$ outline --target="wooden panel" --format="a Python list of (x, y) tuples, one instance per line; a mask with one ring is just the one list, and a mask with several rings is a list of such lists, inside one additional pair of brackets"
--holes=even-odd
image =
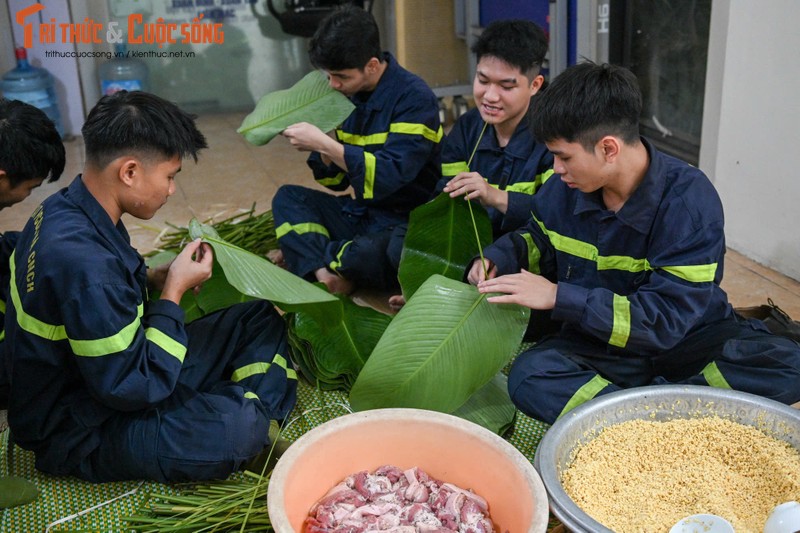
[(395, 7), (397, 50), (397, 58), (401, 65), (420, 76), (432, 87), (466, 84), (471, 84), (472, 80), (468, 78), (468, 50), (464, 41), (456, 37), (453, 2), (449, 0), (396, 0)]

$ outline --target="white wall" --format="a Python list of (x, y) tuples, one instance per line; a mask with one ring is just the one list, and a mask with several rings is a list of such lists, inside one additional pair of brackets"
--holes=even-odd
[(794, 279), (800, 280), (800, 125), (800, 62), (797, 55), (800, 50), (800, 31), (796, 28), (800, 15), (800, 2), (792, 0), (713, 0), (702, 139), (699, 165), (713, 181), (722, 199), (726, 217), (727, 246)]

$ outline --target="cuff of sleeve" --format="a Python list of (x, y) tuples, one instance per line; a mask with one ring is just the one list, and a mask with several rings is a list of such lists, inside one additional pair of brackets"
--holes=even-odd
[(531, 217), (531, 203), (533, 196), (529, 194), (510, 191), (508, 194), (508, 204), (507, 209), (502, 221), (501, 230), (505, 232), (512, 231), (524, 225)]
[(169, 318), (183, 324), (185, 319), (185, 312), (180, 306), (169, 300), (163, 299), (159, 299), (157, 300), (151, 300), (149, 304), (148, 313), (151, 317), (157, 315)]
[(567, 322), (580, 322), (585, 308), (588, 295), (588, 289), (575, 285), (567, 283), (559, 282), (557, 289), (556, 302), (552, 312), (552, 319)]
[(344, 144), (344, 159), (348, 169), (348, 174), (351, 184), (358, 193), (359, 198), (363, 192), (363, 186), (365, 169), (364, 154), (364, 149), (356, 146)]
[[(504, 261), (505, 255), (499, 251), (491, 248), (484, 249), (484, 258), (490, 260), (494, 264), (497, 269), (497, 275), (503, 275), (513, 273), (509, 271), (509, 265)], [(479, 259), (478, 255), (475, 259)]]

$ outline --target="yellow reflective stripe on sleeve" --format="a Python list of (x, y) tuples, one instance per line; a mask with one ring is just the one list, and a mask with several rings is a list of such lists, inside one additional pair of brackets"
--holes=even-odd
[(244, 398), (249, 399), (260, 400), (260, 398), (254, 393), (249, 391), (244, 393)]
[(148, 341), (152, 342), (171, 355), (183, 363), (184, 361), (187, 350), (186, 346), (175, 340), (156, 328), (150, 327), (145, 330), (145, 335)]
[(363, 199), (372, 199), (374, 195), (374, 191), (376, 168), (376, 158), (372, 153), (364, 152), (364, 159), (365, 169)]
[(330, 269), (338, 273), (338, 269), (342, 266), (341, 259), (346, 249), (353, 241), (347, 241), (341, 248), (338, 253), (335, 260), (330, 263), (329, 266)]
[(141, 324), (141, 317), (143, 314), (143, 304), (137, 305), (137, 316), (131, 323), (121, 329), (118, 333), (101, 339), (83, 340), (68, 339), (74, 355), (90, 357), (102, 356), (123, 351), (131, 345)]
[(612, 332), (608, 344), (619, 347), (625, 347), (629, 338), (631, 321), (630, 312), (630, 301), (626, 297), (614, 294), (613, 299), (613, 321)]
[(384, 144), (388, 137), (389, 133), (394, 133), (412, 135), (420, 135), (429, 140), (436, 143), (440, 142), (443, 137), (443, 128), (440, 126), (436, 132), (423, 124), (413, 123), (392, 123), (389, 128), (389, 132), (382, 132), (365, 135), (361, 135), (353, 133), (349, 133), (339, 130), (335, 131), (338, 140), (344, 143), (356, 146), (362, 146)]
[(610, 381), (603, 378), (599, 375), (595, 375), (592, 379), (581, 387), (569, 400), (557, 418), (560, 418), (576, 407), (596, 397), (606, 386), (610, 385)]
[(345, 172), (340, 172), (335, 175), (336, 176), (316, 179), (317, 183), (324, 186), (333, 186), (341, 184), (345, 176)]
[(377, 133), (368, 135), (360, 135), (351, 133), (347, 133), (337, 129), (337, 138), (342, 142), (350, 145), (363, 147), (369, 145), (384, 144), (388, 136), (388, 132)]
[(272, 363), (262, 362), (253, 363), (240, 368), (234, 371), (231, 377), (231, 381), (239, 382), (247, 378), (257, 374), (265, 374), (273, 363), (285, 370), (288, 379), (297, 379), (296, 371), (288, 366), (288, 362), (284, 357), (279, 354), (275, 354), (273, 358)]
[(550, 169), (546, 171), (537, 175), (535, 179), (535, 182), (537, 182), (541, 185), (548, 181), (550, 177), (551, 177), (555, 174), (554, 170)]
[(709, 386), (724, 389), (733, 389), (724, 377), (718, 367), (716, 363), (712, 361), (700, 372), (706, 380)]
[(415, 123), (394, 123), (390, 125), (390, 133), (395, 133), (415, 135), (421, 135), (431, 141), (436, 143), (440, 142), (443, 136), (443, 130), (440, 125), (436, 132), (423, 124)]
[(289, 233), (294, 232), (298, 234), (313, 233), (319, 233), (329, 238), (330, 236), (328, 230), (322, 225), (315, 223), (309, 223), (291, 224), (287, 222), (282, 224), (275, 230), (276, 236), (279, 239)]
[[(142, 303), (138, 305), (135, 319), (116, 334), (101, 339), (83, 340), (68, 339), (64, 325), (51, 325), (39, 320), (25, 312), (21, 304), (17, 287), (13, 281), (15, 277), (15, 267), (14, 256), (12, 252), (10, 292), (12, 296), (12, 301), (17, 313), (17, 322), (22, 329), (29, 333), (51, 341), (57, 341), (68, 340), (74, 355), (90, 357), (102, 356), (122, 351), (128, 348), (133, 341), (140, 325), (144, 308)], [(148, 328), (145, 333), (146, 338), (177, 358), (182, 362), (185, 356), (186, 348), (181, 344), (154, 328)]]
[(528, 250), (528, 271), (535, 274), (540, 274), (541, 272), (539, 262), (541, 254), (537, 246), (536, 246), (530, 233), (524, 233), (521, 237), (525, 240)]
[(297, 375), (294, 369), (290, 368), (287, 361), (284, 357), (277, 353), (273, 359), (273, 363), (279, 366), (284, 369), (287, 375), (287, 378), (292, 379), (297, 379)]
[(714, 264), (686, 266), (666, 266), (662, 267), (663, 270), (675, 276), (690, 282), (694, 282), (698, 283), (705, 282), (713, 282), (718, 264), (716, 263), (712, 263)]
[(265, 362), (256, 362), (237, 369), (233, 373), (231, 377), (232, 381), (238, 382), (257, 374), (265, 374), (272, 364)]
[[(560, 251), (577, 257), (596, 262), (598, 270), (619, 270), (629, 272), (653, 271), (654, 269), (647, 259), (640, 259), (627, 256), (600, 256), (596, 246), (575, 239), (563, 236), (546, 228), (540, 221), (536, 220), (541, 229), (548, 237), (555, 248)], [(714, 263), (703, 265), (661, 266), (660, 269), (684, 280), (696, 283), (713, 282), (718, 264)]]
[(469, 172), (469, 168), (466, 161), (457, 161), (459, 162), (446, 163), (442, 163), (441, 167), (441, 171), (443, 176), (454, 176), (462, 172)]
[[(537, 184), (534, 182), (518, 182), (508, 186), (505, 190), (509, 192), (515, 192), (529, 194), (534, 194), (537, 188)], [(497, 185), (491, 184), (495, 189), (500, 187)]]
[(620, 270), (630, 272), (650, 271), (652, 269), (649, 263), (646, 259), (636, 259), (626, 256), (600, 256), (597, 258), (598, 270)]

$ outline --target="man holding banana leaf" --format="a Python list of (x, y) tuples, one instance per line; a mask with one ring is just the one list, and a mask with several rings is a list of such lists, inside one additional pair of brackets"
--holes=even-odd
[(324, 19), (311, 41), (309, 53), (312, 64), (326, 72), (331, 87), (350, 98), (356, 108), (332, 137), (306, 122), (291, 125), (282, 132), (296, 149), (313, 152), (307, 161), (317, 183), (337, 192), (352, 188), (353, 195), (335, 196), (317, 189), (291, 185), (281, 187), (273, 200), (272, 207), (282, 258), (289, 270), (302, 277), (324, 283), (332, 293), (349, 293), (357, 287), (388, 288), (396, 285), (396, 272), (389, 268), (386, 250), (392, 229), (407, 221), (410, 210), (429, 199), (439, 176), (439, 143), (442, 137), (437, 98), (423, 80), (402, 68), (391, 54), (381, 51), (378, 27), (371, 14), (353, 5), (346, 5)]
[(511, 399), (526, 414), (550, 424), (582, 403), (617, 390), (654, 384), (696, 384), (745, 391), (788, 404), (800, 401), (800, 345), (793, 340), (771, 334), (761, 321), (736, 316), (721, 285), (725, 250), (724, 220), (721, 202), (710, 180), (698, 169), (660, 152), (639, 133), (642, 96), (635, 75), (623, 67), (583, 62), (564, 70), (535, 103), (531, 119), (534, 133), (553, 152), (555, 174), (533, 199), (531, 221), (523, 228), (503, 236), (484, 251), (485, 262), (474, 260), (467, 278), (486, 294), (491, 303), (514, 303), (538, 310), (552, 310), (553, 319), (564, 322), (562, 328), (519, 355), (510, 369), (508, 384)]
[[(212, 274), (213, 257), (210, 244), (196, 240), (188, 244), (169, 265), (149, 269), (131, 243), (121, 216), (126, 215), (150, 220), (174, 192), (183, 156), (196, 156), (207, 144), (191, 117), (169, 102), (149, 93), (122, 91), (102, 98), (90, 112), (82, 129), (86, 153), (84, 171), (66, 188), (46, 199), (34, 212), (20, 236), (10, 262), (11, 276), (5, 334), (11, 370), (9, 422), (15, 443), (35, 453), (37, 469), (56, 475), (70, 475), (96, 482), (137, 479), (177, 482), (224, 478), (261, 454), (269, 444), (268, 431), (271, 420), (282, 420), (294, 406), (297, 380), (288, 359), (286, 325), (270, 302), (259, 300), (234, 305), (186, 324), (180, 302), (185, 292), (198, 289)], [(148, 291), (160, 291), (159, 297), (151, 299)]]

